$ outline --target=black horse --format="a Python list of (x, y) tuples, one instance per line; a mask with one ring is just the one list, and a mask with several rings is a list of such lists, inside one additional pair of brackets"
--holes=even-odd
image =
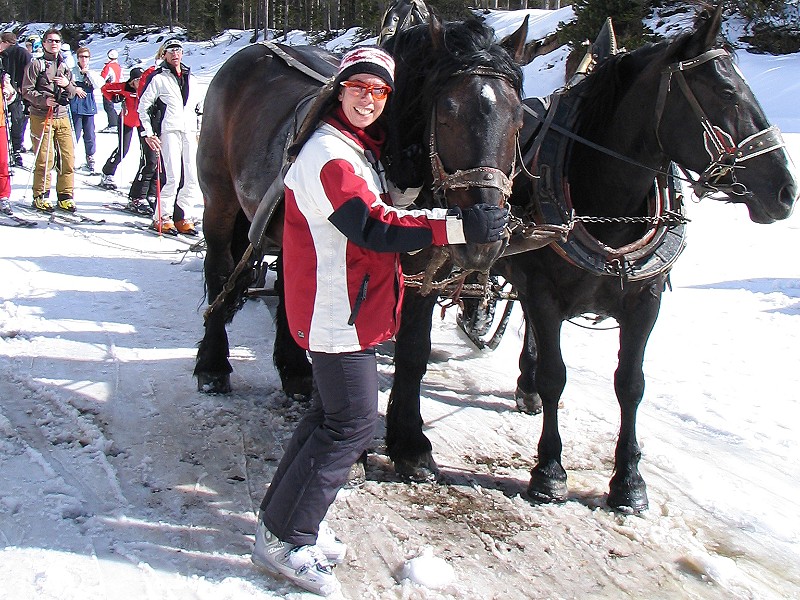
[[(543, 404), (543, 427), (528, 491), (532, 499), (561, 502), (567, 498), (566, 473), (562, 465), (557, 410), (567, 376), (559, 342), (562, 321), (587, 313), (616, 319), (620, 329), (619, 363), (613, 380), (622, 415), (607, 503), (612, 507), (636, 511), (647, 508), (646, 486), (638, 470), (640, 452), (635, 433), (636, 413), (644, 391), (643, 359), (646, 343), (654, 325), (670, 269), (682, 249), (685, 220), (672, 162), (700, 175), (693, 183), (699, 193), (722, 192), (728, 202), (745, 204), (754, 223), (769, 223), (790, 216), (799, 188), (779, 132), (769, 122), (727, 51), (717, 45), (722, 10), (700, 16), (696, 29), (675, 39), (610, 57), (590, 75), (549, 102), (551, 112), (535, 100), (524, 101), (529, 112), (521, 138), (528, 166), (539, 178), (516, 177), (511, 202), (518, 218), (571, 226), (569, 238), (546, 249), (500, 258), (494, 269), (517, 289), (526, 320), (526, 338), (521, 357), (517, 394), (532, 405)], [(430, 351), (430, 320), (420, 320), (397, 337), (395, 378), (387, 418), (387, 447), (398, 474), (421, 480), (436, 472), (429, 440), (423, 435), (419, 401), (420, 383)], [(555, 116), (548, 127), (545, 114)]]
[[(195, 373), (200, 391), (223, 393), (231, 391), (226, 324), (232, 319), (257, 273), (260, 256), (267, 249), (280, 248), (283, 222), (281, 169), (285, 163), (289, 135), (297, 128), (301, 137), (308, 128), (299, 128), (298, 106), (304, 98), (314, 97), (311, 114), (320, 109), (320, 100), (336, 92), (327, 83), (320, 93), (321, 81), (335, 73), (338, 58), (315, 47), (294, 48), (258, 43), (239, 52), (228, 60), (214, 77), (205, 99), (204, 120), (197, 156), (199, 180), (206, 201), (203, 226), (208, 247), (204, 265), (209, 309), (206, 313), (205, 334), (199, 345)], [(507, 44), (512, 54), (493, 42), (493, 31), (479, 21), (443, 22), (432, 15), (430, 23), (395, 32), (388, 45), (396, 60), (396, 86), (385, 111), (389, 129), (387, 173), (399, 188), (422, 187), (418, 206), (448, 205), (465, 208), (481, 202), (502, 206), (508, 197), (516, 153), (515, 136), (522, 124), (521, 73), (516, 63), (528, 30), (523, 26)], [(285, 391), (291, 395), (310, 393), (310, 370), (304, 354), (292, 341), (279, 303), (276, 329), (275, 360)], [(503, 241), (490, 244), (468, 244), (450, 247), (446, 259), (466, 270), (487, 270), (505, 246)]]

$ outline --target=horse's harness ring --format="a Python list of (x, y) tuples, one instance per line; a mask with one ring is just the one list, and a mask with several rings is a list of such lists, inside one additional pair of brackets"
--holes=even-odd
[(743, 168), (741, 163), (766, 153), (783, 148), (785, 144), (778, 127), (774, 126), (761, 130), (738, 143), (734, 142), (732, 136), (719, 127), (713, 125), (686, 81), (683, 72), (722, 57), (731, 57), (726, 50), (719, 48), (709, 50), (692, 59), (674, 63), (663, 69), (658, 92), (655, 113), (655, 135), (660, 148), (664, 151), (659, 135), (659, 131), (668, 93), (671, 89), (671, 81), (674, 77), (703, 129), (704, 145), (711, 159), (710, 163), (693, 184), (696, 195), (702, 197), (715, 192), (721, 192), (735, 196), (748, 196), (753, 195), (742, 182), (737, 181), (736, 168)]
[[(510, 197), (512, 189), (512, 178), (501, 170), (491, 166), (481, 166), (464, 170), (457, 170), (451, 174), (447, 172), (438, 153), (436, 138), (437, 105), (434, 101), (430, 119), (429, 152), (433, 180), (432, 191), (435, 199), (443, 199), (447, 191), (453, 189), (465, 189), (476, 187), (497, 189), (502, 195), (505, 201)], [(495, 70), (485, 67), (478, 67), (467, 71), (459, 71), (452, 76), (467, 74), (482, 77), (490, 77), (504, 80), (514, 85), (506, 75)], [(516, 150), (510, 173), (514, 174), (516, 163)]]

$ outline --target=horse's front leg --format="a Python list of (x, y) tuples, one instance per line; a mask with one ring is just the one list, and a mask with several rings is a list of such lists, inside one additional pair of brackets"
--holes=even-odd
[[(530, 330), (535, 336), (535, 342), (538, 352), (534, 381), (535, 387), (541, 397), (543, 416), (542, 431), (538, 447), (538, 463), (532, 470), (528, 493), (531, 498), (545, 502), (564, 502), (567, 498), (567, 475), (561, 463), (562, 444), (558, 424), (558, 407), (566, 382), (566, 370), (561, 351), (560, 338), (562, 319), (558, 313), (554, 299), (550, 302), (542, 302), (542, 293), (536, 292), (539, 300), (535, 305), (527, 304), (525, 311), (526, 320), (530, 323)], [(528, 363), (521, 360), (521, 366)]]
[(620, 428), (615, 454), (615, 470), (610, 482), (607, 502), (610, 507), (626, 509), (638, 512), (648, 508), (646, 485), (638, 470), (641, 453), (636, 434), (636, 419), (638, 407), (643, 397), (645, 385), (643, 369), (644, 351), (659, 312), (664, 280), (660, 280), (644, 288), (633, 298), (626, 298), (625, 314), (620, 319), (620, 344), (619, 361), (614, 382), (621, 413)]
[(426, 371), (431, 349), (431, 337), (432, 315), (436, 300), (436, 294), (424, 297), (407, 288), (403, 301), (401, 326), (397, 333), (394, 358), (395, 374), (386, 417), (386, 443), (388, 453), (394, 464), (396, 473), (402, 478), (414, 481), (429, 481), (435, 478), (438, 470), (431, 453), (432, 449), (431, 443), (422, 431), (423, 423), (420, 406), (420, 393), (421, 381)]

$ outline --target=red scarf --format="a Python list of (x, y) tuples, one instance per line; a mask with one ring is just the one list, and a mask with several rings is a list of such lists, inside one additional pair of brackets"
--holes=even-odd
[(386, 134), (384, 130), (378, 123), (374, 123), (364, 129), (354, 127), (347, 118), (341, 106), (339, 104), (334, 111), (324, 120), (374, 154), (376, 160), (380, 159), (383, 146), (386, 140)]

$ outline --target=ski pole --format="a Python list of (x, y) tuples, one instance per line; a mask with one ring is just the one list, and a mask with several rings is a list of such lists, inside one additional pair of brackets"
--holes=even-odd
[(123, 95), (123, 100), (120, 115), (120, 119), (118, 129), (118, 157), (117, 168), (123, 157), (123, 141), (124, 119), (126, 112), (126, 101)]
[[(34, 153), (34, 163), (28, 178), (27, 184), (24, 189), (27, 189), (31, 187), (31, 182), (36, 168), (36, 164), (40, 155), (41, 150), (48, 127), (51, 122), (53, 113), (53, 107), (48, 107), (48, 111), (46, 116), (41, 135), (38, 140), (38, 144)], [(50, 144), (48, 144), (48, 155), (47, 155), (44, 167), (44, 176), (46, 179), (47, 171), (47, 164), (49, 161), (49, 148)]]
[(9, 105), (7, 102), (4, 94), (0, 93), (2, 96), (3, 109), (5, 117), (7, 143), (8, 149), (8, 177), (10, 178), (14, 175), (14, 171), (12, 167), (13, 155), (13, 146), (11, 136), (11, 121), (9, 109)]
[(161, 199), (161, 192), (160, 177), (161, 165), (160, 152), (156, 151), (156, 208), (158, 213), (158, 217), (157, 221), (159, 234), (163, 233), (162, 232), (162, 222)]
[(10, 120), (8, 112), (8, 105), (4, 94), (0, 91), (0, 96), (2, 96), (2, 103), (5, 119), (8, 157), (5, 174), (9, 179), (15, 174), (12, 168), (13, 152), (10, 133)]
[(53, 137), (52, 124), (53, 107), (50, 107), (45, 124), (45, 129), (48, 129), (48, 123), (49, 125), (49, 129), (47, 135), (47, 139), (46, 158), (44, 163), (43, 184), (43, 192), (51, 187), (48, 184), (52, 174), (52, 169), (49, 164), (49, 160), (51, 149), (54, 151), (54, 167), (55, 165), (55, 150)]

